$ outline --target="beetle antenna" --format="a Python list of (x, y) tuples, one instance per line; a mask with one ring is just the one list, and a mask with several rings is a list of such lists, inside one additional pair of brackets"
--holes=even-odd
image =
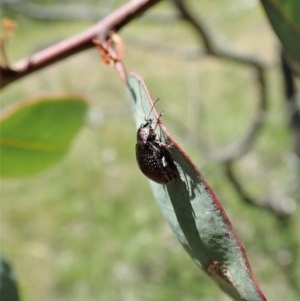
[[(152, 120), (150, 117), (150, 116), (154, 109), (156, 104), (159, 100), (159, 98), (157, 98), (153, 103), (153, 104), (150, 111), (148, 116), (146, 120), (147, 121), (148, 120)], [(161, 115), (160, 113), (158, 119), (162, 116)]]
[[(155, 131), (158, 125), (161, 124), (161, 117), (163, 116), (163, 112), (164, 111), (160, 112), (157, 118), (157, 120), (153, 130)], [(158, 100), (157, 98), (157, 100), (154, 104), (155, 106), (155, 104)]]
[[(149, 113), (147, 119), (146, 116), (144, 118), (146, 122), (146, 123), (151, 124), (152, 122), (152, 118), (150, 118), (150, 116), (154, 109), (156, 104), (159, 100), (159, 98), (157, 98), (153, 103), (151, 107), (151, 109)], [(139, 88), (140, 96), (142, 107), (144, 114), (145, 114), (144, 104), (143, 103), (141, 89), (140, 84), (141, 86), (141, 82), (139, 80)], [(154, 128), (154, 130), (157, 128), (158, 124), (162, 123), (161, 122), (160, 117), (164, 114), (161, 112), (157, 118), (157, 120), (156, 124)]]

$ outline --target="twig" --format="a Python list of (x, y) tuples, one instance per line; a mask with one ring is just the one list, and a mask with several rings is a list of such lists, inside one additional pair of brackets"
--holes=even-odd
[(21, 60), (14, 64), (12, 68), (1, 68), (1, 80), (0, 87), (3, 88), (14, 81), (52, 64), (89, 48), (95, 47), (94, 46), (91, 40), (99, 35), (102, 39), (111, 30), (118, 30), (145, 11), (159, 2), (161, 0), (132, 0), (113, 12), (95, 25), (84, 31), (76, 35), (36, 53), (30, 57)]
[(173, 2), (177, 8), (182, 18), (186, 20), (195, 30), (198, 34), (199, 37), (204, 45), (205, 49), (206, 50), (208, 54), (213, 54), (215, 51), (215, 46), (211, 39), (209, 35), (208, 30), (205, 25), (200, 19), (196, 19), (190, 12), (187, 7), (185, 1), (179, 0), (173, 0)]
[[(265, 117), (268, 105), (267, 98), (266, 67), (267, 67), (265, 63), (255, 58), (242, 55), (225, 49), (217, 44), (203, 22), (192, 14), (186, 5), (186, 2), (182, 0), (173, 0), (173, 2), (179, 11), (183, 19), (187, 21), (195, 30), (204, 46), (206, 54), (210, 55), (223, 60), (230, 61), (250, 67), (254, 69), (256, 76), (256, 82), (259, 92), (258, 106), (257, 107), (255, 116), (243, 138), (236, 144), (220, 151), (216, 152), (209, 151), (209, 157), (212, 157), (219, 162), (223, 164), (227, 177), (232, 185), (240, 196), (242, 200), (248, 204), (264, 209), (274, 214), (281, 219), (283, 218), (287, 218), (292, 214), (287, 207), (282, 205), (282, 199), (275, 200), (271, 197), (264, 201), (258, 201), (251, 197), (246, 191), (236, 175), (233, 168), (234, 161), (245, 155), (253, 146), (265, 122)], [(207, 152), (207, 145), (206, 148), (206, 154)]]
[(249, 127), (247, 132), (241, 140), (235, 144), (230, 146), (226, 149), (220, 151), (214, 153), (217, 160), (221, 163), (225, 163), (231, 161), (231, 160), (240, 158), (246, 154), (253, 146), (263, 126), (265, 121), (265, 117), (267, 109), (267, 96), (265, 72), (263, 68), (256, 68), (256, 79), (259, 90), (259, 97), (257, 106), (255, 114), (253, 119)]
[(259, 202), (257, 201), (247, 193), (241, 182), (241, 181), (238, 180), (238, 176), (235, 174), (233, 166), (233, 161), (228, 161), (223, 164), (224, 168), (227, 178), (228, 176), (229, 181), (235, 189), (244, 202), (252, 206), (258, 207), (271, 212), (271, 213), (276, 215), (280, 220), (289, 218), (292, 212), (289, 212), (287, 208), (283, 206), (280, 206), (279, 202), (273, 202), (270, 200), (261, 201)]
[(240, 142), (233, 146), (228, 147), (227, 149), (216, 152), (212, 152), (216, 160), (224, 163), (243, 156), (245, 154), (251, 149), (265, 120), (265, 113), (267, 109), (267, 94), (265, 72), (266, 64), (255, 58), (242, 55), (217, 46), (216, 42), (213, 40), (209, 31), (201, 20), (193, 15), (186, 6), (186, 2), (182, 0), (173, 0), (173, 2), (179, 11), (183, 19), (184, 19), (194, 28), (205, 48), (206, 53), (220, 59), (252, 67), (256, 73), (256, 82), (259, 87), (260, 95), (256, 115), (244, 137), (242, 138)]
[[(16, 14), (25, 16), (31, 19), (52, 22), (56, 22), (60, 20), (64, 21), (85, 20), (91, 21), (92, 20), (98, 20), (104, 17), (111, 12), (116, 0), (110, 0), (102, 1), (95, 9), (95, 4), (76, 3), (65, 3), (61, 2), (55, 6), (55, 4), (46, 2), (41, 4), (35, 2), (19, 0), (2, 0), (1, 4), (4, 9), (6, 8)], [(167, 12), (157, 11), (153, 11), (146, 15), (144, 21), (151, 23), (160, 23), (165, 25), (167, 23), (174, 23), (178, 21), (175, 15)]]
[(46, 3), (41, 4), (29, 1), (15, 0), (14, 1), (8, 0), (2, 0), (3, 7), (8, 9), (20, 15), (26, 16), (32, 19), (52, 22), (53, 21), (64, 20), (62, 21), (71, 20), (77, 20), (81, 19), (92, 20), (96, 20), (105, 16), (109, 11), (110, 7), (106, 7), (105, 5), (98, 5), (100, 9), (95, 9), (94, 5), (90, 5), (82, 3), (72, 3), (68, 4), (60, 3), (58, 5)]

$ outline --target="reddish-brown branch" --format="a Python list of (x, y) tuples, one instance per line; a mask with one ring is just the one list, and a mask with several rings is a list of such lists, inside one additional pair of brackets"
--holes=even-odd
[(113, 12), (93, 26), (82, 32), (45, 49), (36, 53), (28, 58), (25, 58), (13, 64), (12, 68), (3, 67), (0, 69), (1, 73), (1, 78), (0, 87), (2, 88), (15, 81), (30, 74), (54, 63), (94, 46), (92, 39), (98, 36), (104, 38), (107, 33), (111, 30), (118, 30), (145, 11), (162, 0), (132, 0)]

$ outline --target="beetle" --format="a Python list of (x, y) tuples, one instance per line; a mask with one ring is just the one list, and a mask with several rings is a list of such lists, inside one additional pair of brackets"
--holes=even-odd
[(144, 123), (141, 124), (137, 132), (136, 155), (136, 159), (139, 167), (143, 174), (153, 181), (159, 184), (166, 184), (180, 177), (178, 170), (172, 158), (168, 148), (172, 147), (173, 143), (167, 144), (162, 142), (157, 138), (157, 134), (155, 132), (157, 125), (161, 122), (160, 117), (163, 115), (160, 113), (157, 119), (156, 124), (154, 128), (152, 127), (153, 119), (147, 118)]

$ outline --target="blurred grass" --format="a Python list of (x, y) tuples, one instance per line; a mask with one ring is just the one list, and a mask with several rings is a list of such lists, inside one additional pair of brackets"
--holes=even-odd
[[(9, 86), (2, 92), (2, 105), (40, 94), (66, 92), (79, 92), (91, 100), (90, 116), (68, 155), (60, 164), (41, 174), (25, 180), (1, 180), (1, 244), (16, 273), (20, 287), (22, 300), (131, 300), (163, 301), (172, 300), (229, 300), (192, 262), (175, 239), (162, 217), (154, 201), (146, 179), (137, 168), (134, 151), (136, 132), (124, 88), (114, 71), (101, 63), (96, 52), (92, 50), (68, 59)], [(154, 98), (159, 97), (158, 111), (163, 110), (165, 123), (175, 137), (189, 153), (219, 197), (244, 243), (257, 278), (269, 300), (298, 300), (299, 296), (292, 290), (274, 258), (289, 257), (287, 245), (299, 246), (299, 238), (295, 234), (300, 225), (299, 218), (293, 218), (288, 229), (268, 213), (243, 205), (226, 180), (220, 168), (188, 140), (189, 136), (206, 135), (205, 139), (215, 147), (220, 148), (236, 140), (243, 135), (257, 101), (251, 70), (209, 58), (196, 61), (186, 61), (157, 49), (149, 51), (137, 38), (186, 49), (196, 49), (197, 45), (190, 28), (182, 23), (155, 24), (142, 19), (127, 26), (121, 33), (126, 46), (125, 60), (128, 70), (135, 70), (143, 76)], [(289, 165), (291, 143), (282, 98), (276, 60), (276, 41), (260, 8), (256, 6), (235, 11), (232, 1), (201, 2), (201, 8), (195, 0), (194, 6), (218, 32), (222, 32), (220, 39), (238, 51), (261, 57), (274, 65), (268, 75), (270, 98), (268, 122), (254, 148), (238, 165), (241, 176), (249, 191), (258, 196), (264, 196), (271, 191), (275, 195), (289, 193), (292, 169)], [(10, 57), (14, 60), (90, 26), (88, 22), (72, 22), (44, 23), (17, 17), (19, 28), (9, 47)], [(154, 11), (166, 13), (172, 9), (166, 4), (161, 4)], [(299, 260), (295, 269), (300, 271)]]

